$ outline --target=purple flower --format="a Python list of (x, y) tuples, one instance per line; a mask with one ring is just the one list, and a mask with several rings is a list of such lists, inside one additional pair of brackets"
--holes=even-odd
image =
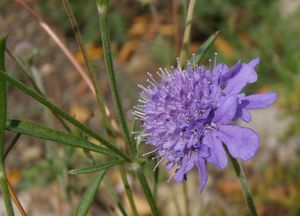
[(251, 120), (249, 109), (262, 108), (269, 106), (276, 100), (277, 96), (275, 93), (257, 94), (247, 96), (241, 92), (248, 83), (254, 83), (257, 79), (257, 75), (254, 69), (259, 62), (259, 57), (248, 63), (243, 63), (239, 62), (229, 69), (225, 64), (215, 64), (213, 69), (208, 70), (203, 66), (195, 66), (189, 65), (185, 71), (178, 68), (174, 69), (170, 72), (161, 69), (157, 74), (161, 77), (161, 81), (157, 82), (149, 73), (149, 87), (139, 86), (142, 89), (141, 94), (140, 103), (135, 108), (134, 115), (143, 121), (142, 126), (144, 130), (138, 137), (144, 137), (147, 143), (152, 145), (155, 149), (157, 156), (161, 158), (157, 165), (166, 160), (166, 169), (169, 170), (175, 167), (176, 171), (173, 177), (177, 183), (186, 179), (186, 174), (196, 165), (201, 181), (201, 187), (200, 191), (203, 191), (207, 181), (207, 176), (206, 163), (208, 162), (222, 169), (227, 166), (228, 160), (223, 144), (225, 144), (232, 157), (241, 160), (247, 160), (251, 159), (255, 156), (259, 146), (259, 137), (257, 133), (251, 129), (238, 126), (234, 124), (234, 120), (241, 119), (247, 122)]

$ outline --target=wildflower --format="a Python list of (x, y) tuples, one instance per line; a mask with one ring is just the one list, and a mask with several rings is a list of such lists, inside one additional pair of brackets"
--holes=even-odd
[(258, 94), (247, 96), (241, 92), (247, 84), (255, 82), (257, 78), (255, 67), (259, 62), (259, 57), (247, 63), (243, 63), (239, 62), (229, 69), (225, 64), (216, 64), (216, 57), (215, 59), (214, 66), (207, 69), (203, 66), (197, 66), (189, 64), (186, 69), (182, 71), (179, 66), (178, 68), (172, 68), (171, 72), (161, 69), (157, 74), (161, 77), (161, 81), (157, 82), (150, 73), (147, 80), (150, 85), (146, 87), (139, 85), (141, 89), (139, 103), (135, 108), (134, 115), (143, 121), (143, 132), (139, 135), (145, 139), (146, 143), (151, 144), (155, 149), (157, 156), (161, 158), (155, 168), (162, 162), (166, 161), (166, 170), (177, 168), (173, 177), (177, 183), (186, 179), (186, 174), (195, 166), (197, 167), (201, 182), (200, 192), (204, 190), (207, 180), (206, 162), (210, 163), (222, 169), (227, 166), (228, 160), (223, 144), (225, 144), (231, 156), (236, 159), (245, 160), (251, 159), (255, 156), (259, 146), (259, 137), (257, 133), (251, 129), (239, 126), (234, 124), (234, 120), (241, 119), (247, 122), (251, 120), (249, 109), (262, 108), (269, 106), (277, 99), (276, 93)]

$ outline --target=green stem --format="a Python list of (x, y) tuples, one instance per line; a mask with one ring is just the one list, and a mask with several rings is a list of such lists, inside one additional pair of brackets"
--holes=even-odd
[(182, 66), (187, 59), (189, 51), (190, 37), (191, 28), (193, 15), (194, 10), (195, 6), (196, 0), (190, 0), (187, 14), (185, 26), (182, 49), (180, 55), (180, 63)]
[(10, 197), (9, 190), (7, 185), (7, 181), (5, 172), (2, 162), (0, 165), (0, 185), (5, 206), (7, 215), (9, 216), (13, 216), (14, 215), (14, 211), (12, 205), (12, 203)]
[(235, 172), (240, 182), (242, 192), (249, 210), (251, 216), (256, 216), (257, 214), (254, 202), (251, 194), (250, 191), (244, 172), (239, 162), (228, 154), (232, 164)]
[(144, 192), (146, 198), (149, 204), (153, 216), (158, 216), (159, 214), (159, 212), (157, 208), (155, 200), (151, 191), (148, 183), (143, 171), (143, 169), (141, 166), (136, 172), (137, 177), (141, 185)]
[(21, 133), (17, 133), (13, 140), (12, 141), (8, 146), (8, 147), (5, 152), (3, 156), (4, 161), (5, 160), (7, 156), (12, 149), (15, 145), (19, 139), (21, 135)]
[(70, 5), (69, 0), (62, 0), (68, 16), (74, 33), (82, 54), (89, 73), (90, 78), (94, 87), (97, 101), (99, 109), (101, 113), (104, 124), (106, 128), (106, 130), (109, 136), (113, 136), (113, 132), (109, 117), (106, 111), (105, 110), (105, 105), (104, 100), (101, 94), (101, 91), (99, 85), (97, 85), (97, 78), (94, 67), (93, 66), (89, 57), (86, 49), (82, 39), (76, 19), (73, 13)]
[(186, 181), (185, 180), (182, 184), (183, 188), (184, 201), (185, 209), (185, 214), (186, 216), (190, 216), (191, 215), (189, 207), (189, 201), (188, 194), (188, 190)]
[(126, 173), (124, 167), (125, 166), (120, 165), (119, 167), (121, 175), (121, 176), (124, 186), (128, 199), (130, 205), (132, 210), (132, 212), (134, 216), (138, 216), (138, 212), (134, 201), (133, 194), (132, 190), (129, 184)]
[(119, 209), (121, 212), (123, 216), (128, 216), (128, 215), (123, 206), (122, 203), (118, 197), (109, 181), (105, 178), (104, 180), (104, 184), (107, 190), (110, 195), (113, 202)]
[(98, 9), (99, 18), (100, 26), (102, 41), (104, 58), (107, 71), (107, 73), (112, 94), (115, 106), (122, 131), (123, 135), (131, 153), (134, 153), (134, 150), (133, 145), (130, 139), (130, 136), (124, 113), (123, 111), (121, 102), (120, 97), (118, 91), (117, 85), (114, 68), (113, 66), (111, 50), (110, 43), (110, 36), (108, 22), (108, 0), (96, 0), (97, 9)]
[[(2, 73), (1, 75), (0, 73), (0, 185), (4, 202), (6, 208), (6, 212), (8, 216), (13, 216), (14, 214), (12, 203), (10, 198), (9, 191), (7, 183), (7, 179), (4, 166), (4, 155), (3, 157), (4, 150), (5, 128), (6, 121), (7, 117), (7, 101), (6, 82), (4, 78)], [(1, 36), (0, 41), (0, 70), (5, 70), (5, 46), (6, 38)]]

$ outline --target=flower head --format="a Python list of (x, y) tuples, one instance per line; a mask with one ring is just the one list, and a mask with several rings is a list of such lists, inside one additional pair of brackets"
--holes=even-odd
[(241, 160), (249, 160), (255, 156), (259, 146), (259, 135), (251, 129), (238, 126), (234, 124), (234, 120), (241, 119), (247, 122), (251, 120), (249, 109), (269, 107), (277, 98), (276, 93), (258, 94), (247, 96), (241, 92), (248, 83), (254, 83), (257, 79), (257, 75), (254, 68), (259, 62), (259, 57), (247, 63), (243, 63), (239, 62), (229, 69), (225, 64), (214, 64), (213, 69), (207, 69), (203, 66), (193, 66), (189, 64), (187, 68), (183, 71), (179, 68), (172, 68), (171, 72), (162, 69), (157, 73), (161, 78), (161, 82), (157, 82), (149, 73), (149, 87), (140, 86), (141, 92), (140, 104), (136, 106), (134, 114), (143, 121), (142, 126), (144, 130), (143, 134), (148, 144), (152, 145), (155, 149), (157, 154), (161, 159), (157, 165), (163, 161), (166, 161), (166, 169), (171, 169), (175, 166), (176, 172), (173, 176), (176, 182), (181, 182), (186, 178), (186, 174), (196, 165), (201, 181), (201, 192), (204, 188), (207, 180), (206, 162), (210, 163), (222, 169), (227, 166), (228, 160), (223, 144), (224, 143), (232, 157)]

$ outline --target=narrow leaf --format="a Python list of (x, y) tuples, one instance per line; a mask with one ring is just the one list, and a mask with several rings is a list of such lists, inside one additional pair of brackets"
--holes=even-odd
[(7, 81), (28, 95), (48, 108), (54, 113), (55, 113), (71, 123), (84, 132), (88, 134), (98, 140), (113, 152), (114, 152), (126, 160), (128, 161), (132, 160), (128, 157), (128, 155), (123, 152), (114, 145), (109, 142), (105, 139), (90, 129), (80, 122), (51, 102), (46, 98), (40, 94), (28, 87), (4, 72), (3, 70), (0, 70), (0, 75)]
[[(4, 165), (4, 161), (3, 156), (4, 150), (5, 124), (7, 116), (7, 101), (6, 82), (2, 74), (0, 74), (0, 186), (4, 203), (5, 204), (6, 212), (8, 216), (13, 216), (14, 212), (11, 201), (8, 188), (6, 175)], [(0, 37), (0, 70), (5, 70), (5, 50), (6, 38), (4, 37)]]
[(113, 166), (121, 163), (123, 161), (119, 160), (114, 160), (116, 161), (108, 161), (110, 162), (94, 165), (89, 167), (81, 168), (71, 170), (70, 169), (68, 173), (73, 175), (82, 174), (87, 174), (103, 170), (105, 170)]
[(195, 64), (198, 64), (202, 59), (206, 53), (212, 45), (218, 36), (219, 36), (220, 32), (221, 31), (218, 31), (216, 32), (207, 39), (197, 51), (195, 54), (196, 55), (189, 60), (189, 61)]
[[(7, 116), (7, 105), (6, 86), (6, 82), (2, 74), (0, 74), (0, 159), (2, 160), (3, 153), (4, 149), (4, 139), (5, 127), (5, 123)], [(5, 70), (5, 46), (6, 38), (0, 37), (0, 68), (1, 70)]]
[(3, 156), (4, 161), (5, 160), (9, 153), (13, 148), (21, 136), (21, 134), (19, 133), (17, 133), (12, 141), (8, 146), (8, 147), (5, 152)]
[(101, 171), (93, 180), (81, 199), (81, 200), (76, 210), (75, 216), (86, 216), (90, 207), (92, 204), (95, 197), (97, 191), (102, 180), (105, 175), (106, 171)]
[(74, 147), (77, 147), (104, 154), (112, 154), (112, 152), (108, 149), (104, 147), (99, 146), (84, 139), (80, 137), (70, 134), (45, 127), (44, 126), (28, 122), (16, 120), (7, 120), (6, 125), (6, 129), (14, 132), (28, 135), (46, 140), (54, 141), (60, 143)]

